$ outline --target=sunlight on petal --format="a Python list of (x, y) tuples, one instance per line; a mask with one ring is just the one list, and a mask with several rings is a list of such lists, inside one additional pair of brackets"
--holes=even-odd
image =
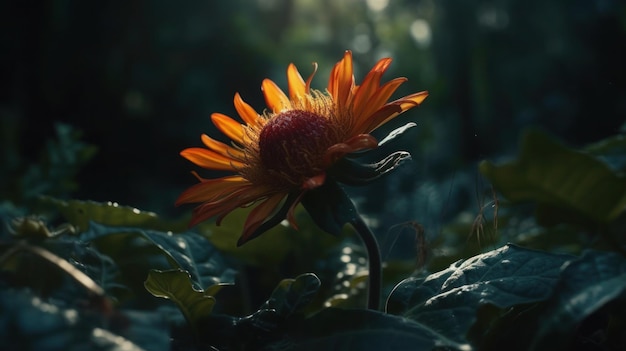
[(244, 135), (243, 125), (229, 117), (223, 114), (219, 113), (214, 113), (211, 115), (211, 119), (214, 125), (222, 132), (232, 140), (239, 144), (243, 144), (243, 133)]
[(262, 89), (265, 99), (267, 105), (272, 111), (276, 113), (282, 111), (282, 110), (291, 108), (291, 103), (289, 99), (279, 87), (272, 81), (268, 79), (264, 79), (262, 83)]
[(235, 171), (244, 165), (242, 163), (231, 158), (223, 156), (214, 151), (202, 148), (188, 148), (180, 152), (180, 155), (197, 165), (206, 169), (219, 170), (226, 170)]

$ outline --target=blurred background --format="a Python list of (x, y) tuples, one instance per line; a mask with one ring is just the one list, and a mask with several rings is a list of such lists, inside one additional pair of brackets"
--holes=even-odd
[[(428, 89), (431, 95), (422, 106), (401, 116), (375, 134), (380, 137), (390, 130), (414, 120), (418, 125), (402, 145), (413, 154), (414, 161), (370, 189), (350, 189), (365, 212), (386, 226), (405, 221), (418, 221), (430, 231), (463, 209), (481, 207), (475, 193), (484, 189), (476, 170), (478, 160), (493, 159), (515, 155), (520, 131), (529, 126), (539, 126), (573, 147), (620, 133), (626, 112), (626, 3), (618, 0), (437, 0), (336, 0), (126, 1), (8, 0), (0, 3), (1, 49), (0, 62), (0, 199), (22, 206), (42, 193), (60, 197), (116, 202), (174, 217), (191, 212), (191, 207), (176, 208), (172, 205), (180, 192), (197, 181), (189, 173), (196, 168), (178, 155), (183, 148), (201, 145), (200, 133), (216, 134), (208, 116), (214, 111), (236, 116), (232, 102), (235, 91), (260, 112), (265, 108), (259, 84), (267, 76), (286, 89), (285, 69), (293, 61), (305, 78), (312, 70), (311, 62), (318, 62), (320, 67), (312, 87), (324, 90), (329, 71), (347, 49), (354, 51), (357, 83), (378, 59), (392, 56), (394, 61), (385, 78), (406, 77), (410, 80), (399, 89), (397, 96)], [(368, 196), (384, 190), (389, 196)]]

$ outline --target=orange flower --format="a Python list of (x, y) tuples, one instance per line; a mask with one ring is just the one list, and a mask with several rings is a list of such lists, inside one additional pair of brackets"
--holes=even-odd
[(429, 95), (425, 90), (388, 103), (389, 98), (407, 78), (397, 78), (381, 85), (381, 77), (391, 63), (391, 58), (381, 59), (366, 76), (361, 85), (355, 85), (351, 51), (346, 51), (343, 59), (336, 64), (331, 72), (326, 93), (309, 88), (317, 67), (316, 63), (310, 77), (305, 82), (292, 63), (287, 68), (288, 94), (284, 93), (273, 81), (266, 79), (262, 82), (262, 89), (268, 109), (260, 115), (236, 93), (234, 99), (235, 108), (245, 125), (221, 113), (212, 113), (211, 120), (219, 130), (233, 141), (230, 146), (203, 134), (202, 140), (206, 148), (186, 148), (181, 155), (198, 166), (212, 170), (232, 171), (234, 175), (213, 179), (204, 179), (194, 173), (200, 182), (182, 193), (175, 204), (201, 203), (193, 212), (191, 226), (215, 216), (218, 224), (230, 211), (258, 203), (246, 220), (239, 243), (243, 243), (257, 235), (260, 228), (268, 219), (282, 209), (288, 209), (282, 215), (296, 228), (293, 212), (295, 207), (307, 192), (323, 185), (326, 180), (328, 170), (339, 160), (349, 153), (376, 148), (379, 142), (369, 133), (398, 115), (420, 104)]

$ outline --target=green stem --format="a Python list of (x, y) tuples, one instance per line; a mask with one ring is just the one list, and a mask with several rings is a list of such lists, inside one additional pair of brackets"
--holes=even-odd
[(357, 214), (352, 220), (351, 223), (361, 238), (367, 250), (369, 260), (369, 274), (368, 297), (368, 308), (374, 310), (380, 310), (380, 303), (382, 284), (382, 266), (380, 250), (375, 236), (366, 224), (361, 216)]

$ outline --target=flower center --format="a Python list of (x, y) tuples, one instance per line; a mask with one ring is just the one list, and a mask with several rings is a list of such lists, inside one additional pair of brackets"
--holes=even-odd
[(322, 171), (321, 164), (324, 153), (333, 143), (331, 123), (325, 118), (315, 113), (302, 110), (289, 110), (279, 114), (266, 123), (261, 132), (259, 140), (260, 155), (263, 166), (270, 170), (278, 172), (287, 177), (290, 182), (298, 184), (307, 178), (317, 175)]

